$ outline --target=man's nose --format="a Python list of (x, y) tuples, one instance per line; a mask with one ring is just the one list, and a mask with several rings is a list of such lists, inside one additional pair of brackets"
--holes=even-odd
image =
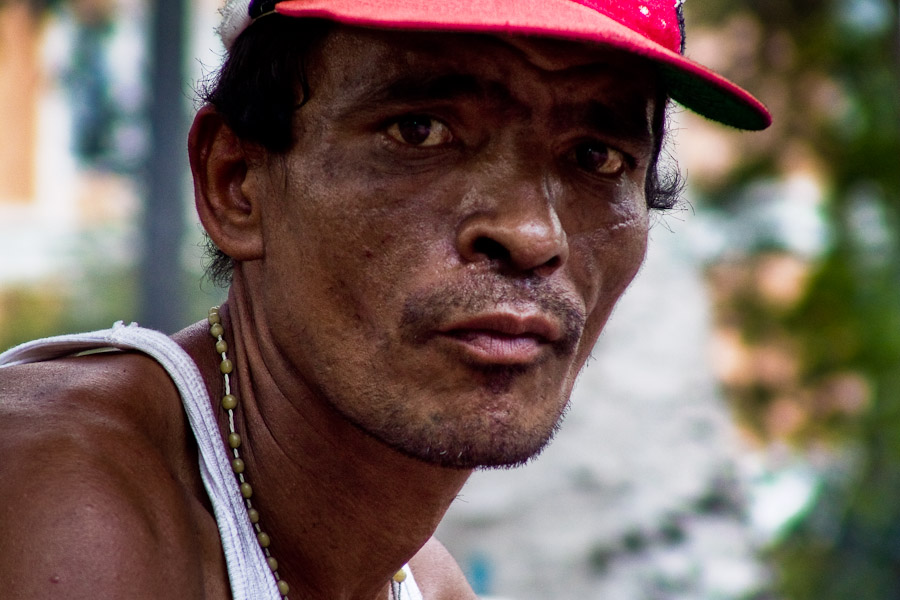
[(561, 223), (549, 186), (540, 181), (536, 181), (532, 178), (518, 180), (511, 183), (495, 182), (488, 193), (479, 194), (457, 232), (457, 247), (462, 259), (467, 262), (490, 261), (496, 263), (498, 267), (544, 277), (548, 276), (563, 266), (567, 260), (569, 251), (566, 233)]

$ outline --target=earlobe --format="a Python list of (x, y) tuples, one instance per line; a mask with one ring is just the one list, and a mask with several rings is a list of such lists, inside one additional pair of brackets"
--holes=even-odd
[(259, 204), (245, 194), (244, 185), (249, 169), (246, 146), (228, 125), (220, 114), (212, 106), (204, 106), (196, 115), (189, 134), (188, 148), (193, 179), (196, 208), (204, 228), (218, 248), (235, 260), (244, 261), (259, 259), (263, 256), (263, 247)]

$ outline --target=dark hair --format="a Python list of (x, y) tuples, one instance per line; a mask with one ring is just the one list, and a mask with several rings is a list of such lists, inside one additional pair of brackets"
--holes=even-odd
[[(288, 152), (295, 144), (293, 123), (294, 111), (309, 100), (309, 88), (307, 78), (308, 58), (311, 52), (325, 37), (333, 24), (329, 21), (312, 19), (291, 19), (272, 14), (261, 18), (243, 32), (234, 43), (220, 70), (204, 82), (198, 92), (201, 101), (213, 106), (240, 139), (259, 145), (270, 153), (281, 154)], [(219, 249), (207, 234), (205, 241), (207, 261), (205, 268), (206, 277), (214, 284), (224, 288), (230, 286), (234, 264), (233, 259)]]
[[(293, 122), (294, 111), (309, 99), (310, 91), (307, 79), (308, 58), (313, 50), (325, 37), (334, 24), (326, 20), (286, 18), (276, 15), (269, 15), (261, 18), (238, 37), (220, 70), (204, 82), (198, 93), (200, 100), (214, 107), (239, 138), (259, 145), (272, 154), (287, 153), (295, 145)], [(676, 164), (669, 162), (662, 166), (659, 161), (664, 141), (669, 101), (666, 93), (661, 93), (653, 119), (656, 146), (645, 189), (648, 205), (652, 209), (664, 210), (673, 208), (678, 202), (684, 185)], [(206, 240), (207, 265), (205, 271), (211, 282), (222, 287), (230, 286), (234, 263), (233, 259), (220, 250), (207, 235)]]

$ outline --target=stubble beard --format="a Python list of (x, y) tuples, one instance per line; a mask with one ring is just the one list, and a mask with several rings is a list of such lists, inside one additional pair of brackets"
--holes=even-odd
[[(542, 362), (526, 365), (492, 365), (464, 364), (471, 375), (470, 390), (460, 390), (460, 394), (477, 394), (480, 405), (467, 412), (447, 416), (436, 413), (424, 419), (407, 405), (417, 397), (413, 390), (388, 395), (381, 389), (369, 389), (365, 392), (374, 404), (381, 407), (379, 419), (365, 423), (350, 418), (360, 429), (405, 455), (438, 466), (457, 469), (511, 468), (524, 464), (539, 454), (555, 436), (565, 415), (574, 374), (539, 390), (535, 397), (515, 397), (516, 384), (525, 378), (536, 377), (542, 366), (550, 360), (568, 362), (571, 371), (586, 319), (584, 312), (560, 290), (545, 281), (512, 280), (488, 273), (468, 280), (464, 285), (453, 284), (411, 295), (404, 304), (400, 328), (404, 344), (422, 348), (428, 343), (436, 328), (445, 323), (449, 315), (470, 315), (488, 311), (497, 306), (533, 307), (559, 321), (562, 328), (562, 337), (551, 345), (551, 353)], [(531, 414), (539, 417), (526, 419), (516, 414), (521, 405), (531, 405)]]

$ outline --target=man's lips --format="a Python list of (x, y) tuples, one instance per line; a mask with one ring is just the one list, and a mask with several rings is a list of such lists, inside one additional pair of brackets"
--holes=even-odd
[(524, 315), (512, 313), (492, 313), (453, 321), (438, 328), (438, 334), (461, 344), (469, 357), (480, 363), (500, 365), (526, 364), (537, 360), (547, 346), (561, 339), (563, 331), (557, 321), (538, 314)]

